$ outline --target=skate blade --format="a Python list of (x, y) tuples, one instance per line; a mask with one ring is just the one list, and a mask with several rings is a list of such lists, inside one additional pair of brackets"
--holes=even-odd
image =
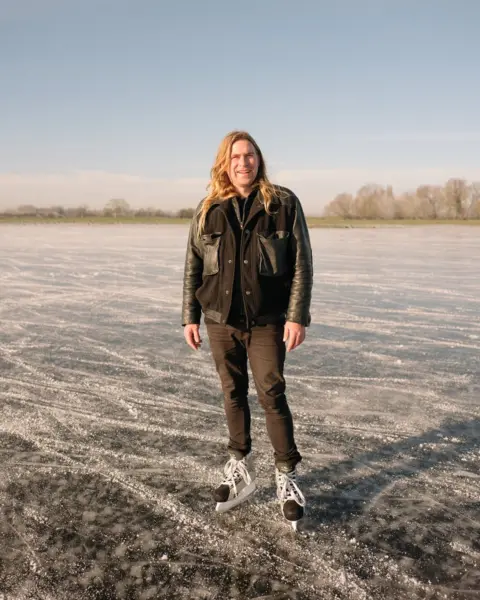
[(250, 495), (255, 491), (256, 485), (253, 480), (249, 485), (242, 489), (242, 491), (236, 497), (229, 501), (225, 502), (220, 502), (216, 504), (216, 512), (225, 512), (233, 508), (243, 502), (247, 500)]

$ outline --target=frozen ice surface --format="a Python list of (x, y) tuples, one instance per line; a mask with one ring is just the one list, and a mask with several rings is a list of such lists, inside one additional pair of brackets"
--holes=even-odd
[(283, 521), (274, 498), (273, 460), (262, 414), (251, 388), (254, 445), (260, 489), (249, 503), (225, 515), (216, 514), (211, 494), (225, 461), (226, 432), (220, 390), (203, 327), (204, 347), (196, 354), (185, 345), (180, 324), (181, 291), (187, 227), (182, 226), (146, 226), (0, 226), (0, 542), (0, 596), (5, 598), (100, 599), (354, 599), (480, 598), (480, 230), (472, 227), (387, 228), (311, 231), (315, 263), (313, 322), (304, 344), (288, 356), (286, 374), (298, 445), (305, 458), (299, 471), (309, 510), (301, 533), (295, 535)]

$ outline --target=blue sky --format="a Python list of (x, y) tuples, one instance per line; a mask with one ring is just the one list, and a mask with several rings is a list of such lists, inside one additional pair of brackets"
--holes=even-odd
[(210, 0), (1, 0), (0, 5), (0, 207), (22, 203), (102, 206), (112, 197), (125, 197), (133, 206), (194, 207), (204, 194), (216, 148), (224, 134), (237, 127), (249, 130), (263, 149), (272, 179), (296, 190), (309, 213), (315, 214), (339, 192), (353, 191), (366, 182), (392, 183), (399, 192), (423, 183), (440, 183), (453, 176), (480, 181), (480, 80), (478, 62), (480, 58), (480, 2), (476, 0), (260, 0), (240, 3)]

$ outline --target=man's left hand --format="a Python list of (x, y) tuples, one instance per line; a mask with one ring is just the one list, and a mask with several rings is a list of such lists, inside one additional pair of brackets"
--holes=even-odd
[(284, 334), (283, 341), (286, 342), (286, 351), (289, 352), (297, 347), (304, 341), (305, 337), (305, 326), (294, 322), (286, 321), (284, 328)]

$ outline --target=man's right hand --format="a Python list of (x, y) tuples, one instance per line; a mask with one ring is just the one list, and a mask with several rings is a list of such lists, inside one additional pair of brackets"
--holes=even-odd
[(184, 328), (184, 336), (187, 343), (193, 350), (197, 350), (201, 347), (202, 342), (199, 331), (200, 325), (196, 324), (187, 324)]

